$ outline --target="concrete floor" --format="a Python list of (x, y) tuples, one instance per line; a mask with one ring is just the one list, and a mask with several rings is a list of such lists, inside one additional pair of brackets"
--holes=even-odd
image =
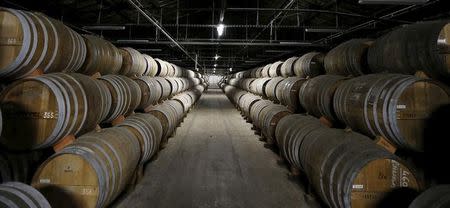
[(193, 207), (197, 208), (222, 207), (259, 207), (317, 207), (316, 202), (310, 196), (305, 194), (301, 184), (288, 178), (288, 171), (286, 167), (277, 163), (277, 155), (271, 150), (264, 147), (264, 142), (260, 141), (251, 129), (251, 125), (245, 121), (220, 89), (211, 89), (204, 93), (195, 109), (191, 111), (177, 130), (176, 136), (170, 139), (166, 148), (161, 151), (156, 160), (147, 165), (144, 177), (137, 186), (135, 190), (121, 201), (117, 207)]

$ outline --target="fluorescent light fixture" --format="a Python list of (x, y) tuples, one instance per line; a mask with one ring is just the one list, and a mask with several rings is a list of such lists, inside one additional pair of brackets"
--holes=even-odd
[(99, 25), (95, 26), (83, 26), (83, 29), (88, 30), (125, 30), (125, 26), (112, 26), (102, 25)]
[(214, 67), (217, 67), (217, 64), (214, 64)]
[(217, 30), (219, 38), (221, 36), (222, 36), (224, 31), (225, 25), (221, 23), (220, 22), (217, 26)]
[(247, 60), (243, 62), (248, 63), (256, 63), (261, 61), (251, 60)]
[(149, 52), (159, 52), (163, 50), (161, 49), (137, 49), (138, 51)]
[(287, 44), (296, 45), (309, 45), (312, 43), (306, 42), (280, 42), (280, 44), (282, 44), (289, 45)]
[(117, 40), (118, 43), (149, 43), (149, 40)]
[(400, 5), (408, 5), (423, 4), (429, 1), (430, 0), (359, 0), (359, 4), (383, 4)]
[(307, 28), (306, 27), (305, 32), (316, 33), (329, 33), (338, 32), (342, 31), (342, 30), (334, 28)]
[(218, 60), (220, 56), (218, 56), (217, 54), (214, 56), (215, 60)]

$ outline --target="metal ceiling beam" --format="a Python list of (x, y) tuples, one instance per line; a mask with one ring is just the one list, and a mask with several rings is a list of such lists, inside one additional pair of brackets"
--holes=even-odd
[(153, 24), (172, 42), (169, 42), (174, 44), (184, 53), (192, 60), (199, 66), (202, 67), (199, 63), (197, 63), (196, 59), (191, 56), (188, 51), (175, 40), (160, 24), (158, 21), (141, 8), (142, 7), (143, 7), (140, 1), (138, 0), (128, 0), (129, 3), (134, 7), (148, 20)]
[[(317, 44), (319, 43), (314, 44), (310, 42), (271, 42), (273, 43), (267, 42), (222, 42), (202, 41), (178, 41), (180, 42), (176, 42), (180, 45), (214, 45), (221, 46), (219, 45), (228, 46), (269, 46), (290, 47), (296, 47), (300, 46), (309, 47), (326, 47), (326, 45), (322, 44)], [(174, 42), (168, 41), (151, 41), (147, 42), (138, 43), (136, 44), (151, 45), (169, 45), (173, 43)], [(117, 41), (114, 43), (118, 43)]]

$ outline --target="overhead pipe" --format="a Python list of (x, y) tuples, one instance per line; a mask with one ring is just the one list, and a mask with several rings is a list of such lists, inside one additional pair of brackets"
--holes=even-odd
[(195, 58), (190, 55), (188, 51), (175, 40), (159, 23), (159, 22), (141, 8), (142, 6), (141, 2), (138, 1), (140, 0), (128, 0), (129, 3), (133, 6), (148, 20), (164, 34), (170, 41), (174, 44), (184, 53), (195, 63), (202, 68), (202, 66), (198, 63), (197, 62)]

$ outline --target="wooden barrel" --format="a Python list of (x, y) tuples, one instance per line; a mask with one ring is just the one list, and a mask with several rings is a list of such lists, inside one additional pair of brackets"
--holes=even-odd
[(160, 84), (155, 78), (147, 76), (142, 76), (135, 80), (134, 80), (139, 86), (141, 90), (141, 102), (138, 107), (138, 109), (144, 110), (146, 108), (152, 105), (156, 105), (161, 98), (162, 94), (162, 88)]
[(248, 92), (241, 90), (237, 90), (237, 92), (236, 90), (234, 94), (233, 94), (231, 99), (232, 99), (234, 104), (238, 107), (240, 106), (238, 105), (240, 100), (242, 96), (246, 94)]
[(120, 52), (123, 58), (123, 60), (121, 68), (119, 72), (120, 75), (122, 75), (130, 77), (138, 77), (142, 76), (145, 72), (147, 68), (147, 62), (146, 60), (139, 51), (135, 50), (136, 49), (125, 47), (127, 48), (120, 48)]
[(151, 114), (136, 113), (128, 117), (121, 123), (116, 126), (120, 126), (127, 127), (132, 132), (139, 141), (141, 149), (139, 164), (144, 164), (149, 161), (153, 157), (159, 149), (163, 131), (162, 126), (159, 120)]
[(259, 114), (259, 126), (261, 127), (263, 135), (264, 135), (267, 140), (268, 143), (272, 143), (275, 139), (275, 130), (277, 125), (280, 120), (281, 119), (286, 116), (292, 114), (292, 112), (288, 110), (286, 106), (276, 104), (272, 104), (268, 106), (264, 108), (263, 108)]
[(100, 132), (94, 132), (86, 134), (80, 137), (73, 143), (53, 155), (41, 165), (33, 178), (32, 186), (39, 190), (48, 200), (53, 207), (105, 207), (113, 201), (122, 191), (130, 178), (139, 161), (140, 155), (140, 148), (139, 141), (131, 131), (124, 127), (116, 127), (112, 128), (104, 129)]
[(168, 71), (167, 76), (170, 77), (174, 77), (175, 73), (175, 69), (173, 65), (171, 63), (167, 62), (164, 63), (166, 64)]
[(431, 21), (427, 22), (421, 22), (409, 25), (405, 25), (375, 40), (374, 44), (369, 47), (368, 54), (368, 62), (370, 70), (374, 72), (384, 72), (408, 74), (413, 74), (417, 71), (423, 71), (431, 77), (445, 81), (450, 81), (450, 57), (449, 53), (450, 33), (450, 23), (447, 21)]
[[(102, 102), (101, 93), (94, 80), (86, 75), (76, 74), (53, 73), (46, 75), (25, 79), (15, 82), (2, 92), (0, 96), (0, 104), (2, 109), (4, 121), (2, 135), (0, 141), (3, 145), (10, 149), (21, 150), (35, 149), (49, 147), (65, 136), (72, 134), (80, 134), (95, 129), (96, 125), (101, 119), (102, 110), (94, 110), (101, 106), (105, 106), (107, 104)], [(18, 129), (27, 129), (25, 131)]]
[(262, 71), (263, 67), (258, 67), (253, 69), (252, 69), (250, 74), (251, 78), (260, 78), (261, 76), (261, 69)]
[(83, 38), (86, 45), (87, 51), (86, 58), (82, 67), (76, 72), (91, 75), (92, 75), (98, 72), (103, 75), (110, 74), (117, 74), (122, 66), (122, 56), (118, 48), (117, 48), (112, 44), (110, 42), (98, 37), (90, 35), (83, 35)]
[(312, 77), (314, 77), (325, 73), (324, 64), (324, 60), (325, 56), (323, 53), (317, 52), (311, 52), (305, 54), (296, 60), (294, 64), (294, 70), (295, 76), (303, 78)]
[(46, 73), (57, 72), (73, 72), (79, 69), (82, 65), (86, 57), (86, 46), (81, 36), (60, 22), (56, 20), (39, 13), (35, 13), (5, 8), (0, 8), (0, 28), (2, 28), (0, 35), (0, 52), (1, 56), (0, 63), (0, 79), (5, 80), (11, 80), (23, 78), (28, 76), (35, 70), (41, 70)]
[(299, 105), (298, 93), (301, 86), (304, 81), (306, 81), (305, 79), (297, 77), (289, 77), (280, 82), (276, 87), (276, 99), (282, 104), (288, 107), (291, 111), (296, 112), (302, 111)]
[(173, 66), (174, 70), (174, 72), (175, 72), (173, 76), (176, 77), (182, 77), (183, 75), (183, 69), (180, 67), (174, 64), (170, 64)]
[(267, 83), (272, 79), (270, 78), (262, 78), (258, 79), (253, 82), (254, 86), (255, 87), (251, 88), (253, 93), (258, 94), (256, 95), (266, 96), (265, 93), (265, 89), (267, 85)]
[(450, 207), (450, 185), (437, 185), (428, 189), (424, 192), (419, 195), (409, 206), (409, 208), (443, 208)]
[(283, 63), (282, 61), (278, 61), (274, 63), (270, 66), (270, 67), (268, 71), (268, 77), (276, 77), (281, 76), (281, 68)]
[(418, 190), (420, 188), (419, 181), (414, 172), (405, 165), (398, 157), (372, 142), (370, 139), (360, 134), (352, 132), (346, 132), (341, 129), (334, 129), (324, 127), (314, 130), (305, 136), (300, 147), (300, 162), (312, 186), (327, 205), (331, 207), (376, 207), (383, 196), (396, 188), (407, 187)]
[(9, 182), (7, 183), (0, 184), (0, 207), (11, 208), (51, 208), (50, 204), (44, 196), (38, 191), (32, 187), (23, 183), (17, 182)]
[(257, 79), (255, 78), (247, 78), (249, 79), (245, 79), (241, 84), (241, 88), (246, 90), (249, 91), (250, 91), (252, 83)]
[(171, 77), (166, 77), (165, 79), (170, 83), (171, 87), (171, 93), (169, 94), (174, 95), (180, 92), (182, 90), (178, 88), (182, 86), (179, 86), (177, 81), (175, 79), (177, 78)]
[(304, 171), (304, 168), (300, 162), (299, 154), (301, 145), (306, 135), (307, 135), (312, 131), (323, 127), (319, 120), (310, 116), (306, 116), (299, 114), (291, 114), (293, 115), (288, 115), (280, 119), (276, 127), (275, 131), (275, 135), (276, 141), (280, 151), (281, 156), (282, 156), (288, 161), (291, 166)]
[(299, 91), (299, 101), (301, 105), (309, 114), (321, 118), (319, 117), (323, 116), (332, 122), (337, 120), (333, 107), (333, 97), (336, 90), (340, 83), (342, 83), (346, 78), (342, 76), (336, 75), (322, 75), (309, 79), (303, 83)]
[(280, 72), (280, 76), (284, 77), (288, 77), (296, 75), (294, 73), (294, 65), (299, 57), (297, 57), (295, 56), (288, 59), (281, 65)]
[(194, 100), (193, 99), (189, 94), (185, 93), (181, 93), (173, 97), (172, 100), (175, 100), (179, 102), (183, 105), (184, 113), (188, 113), (187, 112), (193, 104)]
[(182, 76), (187, 78), (191, 78), (195, 77), (195, 72), (191, 70), (183, 70), (183, 75)]
[(163, 144), (167, 143), (167, 139), (172, 135), (178, 123), (177, 120), (178, 118), (177, 113), (177, 109), (176, 109), (171, 105), (167, 103), (169, 101), (167, 101), (162, 104), (156, 106), (152, 106), (147, 112), (155, 116), (160, 122), (162, 126), (163, 132), (162, 137), (161, 144)]
[(111, 93), (112, 101), (112, 105), (107, 117), (103, 122), (110, 122), (117, 118), (118, 116), (122, 115), (126, 116), (130, 114), (140, 105), (141, 101), (141, 91), (139, 85), (131, 79), (125, 76), (119, 75), (107, 75), (99, 78), (107, 87)]
[(266, 85), (264, 93), (264, 96), (271, 100), (276, 101), (278, 101), (276, 97), (276, 91), (277, 85), (285, 79), (286, 78), (280, 77), (274, 77), (276, 78), (272, 78)]
[(259, 74), (257, 71), (257, 75), (261, 75), (260, 76), (259, 78), (270, 77), (269, 73), (270, 67), (271, 69), (272, 64), (267, 64), (267, 65), (262, 68), (261, 67)]
[(150, 56), (146, 54), (142, 54), (142, 55), (146, 62), (146, 68), (143, 74), (143, 76), (149, 76), (153, 77), (157, 75), (159, 73), (158, 69), (159, 70), (158, 66), (155, 60)]
[(95, 80), (95, 83), (100, 92), (100, 100), (103, 104), (99, 111), (101, 111), (100, 121), (102, 121), (106, 119), (111, 109), (112, 103), (112, 96), (110, 90), (109, 90), (107, 85), (102, 81), (98, 80)]
[(154, 60), (156, 61), (158, 68), (158, 72), (159, 72), (156, 76), (164, 77), (167, 76), (168, 72), (168, 69), (166, 64), (165, 61), (161, 60), (162, 59), (155, 58)]
[(367, 53), (369, 46), (374, 42), (369, 39), (352, 39), (341, 44), (329, 51), (325, 57), (324, 62), (324, 67), (327, 73), (327, 74), (342, 75), (349, 75), (358, 76), (370, 73), (367, 63)]
[(171, 95), (172, 89), (171, 84), (167, 79), (160, 77), (154, 77), (155, 80), (160, 84), (162, 91), (161, 101), (162, 100), (164, 100), (170, 97)]
[(182, 80), (182, 78), (180, 78), (176, 77), (175, 80), (177, 82), (178, 88), (178, 92), (182, 92), (188, 89), (187, 86), (185, 86)]
[(250, 122), (251, 122), (250, 113), (251, 109), (253, 105), (254, 104), (258, 101), (262, 99), (260, 96), (257, 96), (250, 93), (248, 93), (243, 96), (242, 95), (240, 109)]
[(339, 120), (346, 124), (354, 130), (370, 136), (383, 136), (400, 148), (405, 148), (417, 151), (422, 151), (424, 138), (422, 137), (426, 120), (435, 109), (443, 104), (450, 103), (450, 99), (447, 87), (444, 86), (437, 82), (408, 75), (390, 74), (372, 74), (351, 79), (344, 82), (338, 87), (334, 96), (334, 109)]
[(259, 115), (264, 108), (270, 105), (274, 105), (273, 104), (272, 102), (268, 100), (263, 100), (263, 99), (254, 103), (250, 110), (250, 118), (253, 122), (253, 123), (259, 130), (261, 127), (259, 122), (260, 120), (260, 116)]

